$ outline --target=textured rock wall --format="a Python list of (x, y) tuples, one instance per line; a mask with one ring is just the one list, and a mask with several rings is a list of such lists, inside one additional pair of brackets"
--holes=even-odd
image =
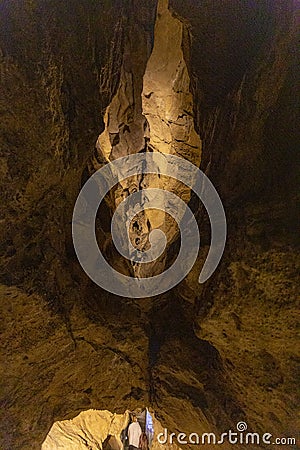
[[(162, 425), (173, 431), (223, 431), (244, 419), (253, 430), (264, 430), (278, 436), (295, 434), (296, 374), (298, 359), (295, 337), (298, 257), (297, 212), (297, 125), (298, 60), (291, 2), (217, 2), (169, 2), (182, 33), (182, 53), (188, 71), (180, 72), (190, 78), (196, 127), (202, 141), (201, 166), (217, 187), (225, 204), (229, 227), (227, 248), (219, 270), (203, 288), (197, 281), (209, 241), (207, 219), (193, 198), (189, 201), (201, 224), (203, 246), (194, 269), (178, 288), (158, 298), (135, 301), (110, 295), (93, 285), (78, 265), (72, 246), (70, 224), (73, 206), (81, 185), (92, 170), (99, 155), (99, 145), (92, 157), (97, 136), (104, 130), (105, 110), (116, 95), (133, 106), (121, 117), (127, 117), (119, 143), (115, 128), (108, 137), (116, 152), (133, 147), (138, 152), (152, 139), (141, 115), (142, 102), (136, 92), (142, 93), (142, 75), (153, 45), (155, 2), (85, 2), (80, 0), (69, 2), (18, 1), (1, 3), (0, 47), (1, 51), (1, 181), (1, 313), (3, 317), (1, 333), (1, 446), (5, 449), (39, 449), (54, 421), (75, 418), (82, 410), (97, 409), (122, 413), (126, 410), (151, 404)], [(105, 208), (99, 212), (99, 228), (104, 242), (107, 237), (110, 211)], [(124, 266), (115, 255), (109, 254), (110, 262)]]
[[(33, 286), (54, 302), (72, 285), (66, 252), (72, 249), (70, 221), (73, 206), (80, 184), (80, 175), (93, 148), (96, 138), (102, 128), (102, 110), (107, 104), (118, 83), (118, 70), (122, 48), (122, 34), (120, 24), (122, 11), (117, 1), (105, 6), (94, 2), (33, 2), (24, 0), (15, 2), (13, 6), (5, 0), (1, 5), (1, 96), (0, 100), (1, 114), (1, 165), (3, 174), (1, 181), (2, 209), (1, 233), (4, 237), (1, 258), (1, 281), (7, 284), (23, 284), (28, 290)], [(112, 15), (116, 18), (113, 27), (108, 18)]]
[(81, 413), (72, 420), (58, 422), (54, 424), (42, 446), (42, 450), (53, 450), (59, 448), (68, 448), (71, 444), (73, 450), (80, 450), (88, 448), (97, 449), (101, 449), (105, 446), (105, 442), (109, 437), (110, 445), (106, 448), (111, 448), (115, 450), (121, 450), (123, 447), (120, 439), (121, 431), (125, 428), (129, 421), (129, 414), (113, 414), (108, 411), (103, 411), (89, 410)]
[[(252, 429), (267, 430), (274, 435), (296, 435), (297, 426), (294, 412), (299, 401), (297, 394), (297, 368), (299, 357), (296, 343), (299, 290), (296, 282), (299, 271), (299, 241), (295, 216), (299, 203), (298, 187), (299, 183), (299, 141), (296, 129), (299, 118), (299, 76), (295, 69), (299, 62), (297, 50), (297, 20), (290, 2), (281, 5), (275, 4), (268, 17), (272, 17), (272, 25), (255, 58), (248, 60), (245, 73), (238, 81), (236, 71), (231, 70), (232, 86), (229, 90), (229, 74), (221, 86), (225, 96), (217, 102), (216, 98), (205, 104), (206, 88), (202, 75), (203, 69), (196, 56), (202, 52), (198, 46), (202, 30), (192, 26), (194, 60), (192, 64), (199, 101), (197, 105), (198, 124), (203, 142), (202, 167), (217, 186), (225, 206), (228, 222), (228, 241), (220, 269), (200, 291), (196, 279), (198, 268), (187, 277), (184, 296), (187, 300), (196, 299), (194, 329), (198, 337), (211, 343), (220, 355), (222, 369), (226, 374), (226, 383), (231, 384), (234, 400), (245, 414), (244, 418)], [(192, 24), (196, 16), (182, 11), (183, 17)], [(238, 420), (238, 415), (228, 411), (228, 416)], [(182, 296), (183, 289), (178, 288), (178, 295)], [(246, 62), (247, 52), (241, 60)], [(238, 52), (236, 45), (231, 51)]]
[(148, 341), (141, 324), (140, 311), (133, 305), (122, 305), (116, 300), (102, 298), (102, 302), (99, 306), (99, 297), (91, 292), (87, 303), (78, 299), (70, 314), (68, 326), (62, 317), (51, 310), (43, 298), (35, 294), (27, 295), (19, 289), (12, 287), (1, 287), (2, 315), (5, 319), (1, 327), (1, 402), (3, 406), (1, 413), (1, 447), (7, 449), (39, 449), (54, 421), (72, 418), (85, 409), (96, 408), (104, 409), (108, 406), (119, 412), (149, 403), (148, 396), (148, 368), (145, 350), (148, 346)]
[(194, 129), (193, 110), (193, 97), (190, 91), (190, 80), (184, 56), (184, 37), (185, 29), (183, 23), (171, 14), (166, 0), (161, 0), (158, 4), (155, 28), (155, 37), (153, 51), (148, 61), (143, 83), (143, 112), (149, 124), (149, 146), (154, 150), (169, 154), (177, 154), (198, 165), (200, 164), (201, 148), (201, 141)]
[[(97, 152), (89, 163), (89, 173), (93, 172), (106, 162), (140, 152), (154, 151), (181, 156), (198, 165), (200, 164), (201, 150), (201, 141), (194, 128), (193, 109), (193, 97), (190, 91), (190, 80), (183, 52), (185, 44), (184, 39), (185, 28), (180, 20), (176, 19), (168, 9), (168, 1), (160, 0), (158, 3), (154, 34), (153, 50), (151, 44), (151, 32), (130, 21), (129, 34), (126, 39), (119, 84), (117, 91), (105, 113), (105, 129), (97, 141)], [(170, 246), (178, 236), (178, 225), (166, 212), (165, 197), (161, 194), (160, 205), (163, 211), (150, 209), (137, 214), (130, 227), (130, 239), (138, 250), (149, 249), (149, 233), (154, 229), (161, 229), (166, 235), (168, 241), (167, 250), (154, 263), (142, 264), (133, 263), (130, 267), (127, 260), (118, 258), (116, 263), (119, 269), (122, 264), (124, 270), (127, 266), (127, 272), (139, 277), (155, 275), (163, 271), (169, 257), (168, 252)], [(173, 192), (187, 202), (190, 198), (189, 189), (179, 183), (175, 178), (158, 177), (154, 175), (137, 175), (121, 181), (106, 201), (112, 215), (118, 205), (131, 194), (143, 188), (156, 188)], [(106, 253), (114, 252), (111, 240), (110, 231), (103, 239)], [(123, 223), (129, 222), (127, 215)], [(119, 178), (125, 173), (122, 169)]]
[[(54, 450), (58, 448), (70, 448), (71, 445), (73, 450), (80, 450), (88, 448), (92, 449), (115, 450), (121, 450), (123, 446), (121, 439), (121, 434), (126, 428), (130, 422), (130, 414), (128, 410), (123, 414), (114, 414), (108, 411), (87, 410), (81, 413), (72, 420), (57, 422), (53, 425), (42, 446), (42, 450)], [(157, 438), (160, 433), (164, 433), (164, 430), (159, 421), (152, 416), (154, 434), (151, 448), (154, 450), (160, 450), (163, 448), (167, 450), (177, 450), (178, 446), (174, 443), (161, 444)]]
[[(90, 283), (77, 264), (71, 238), (71, 221), (73, 206), (81, 185), (82, 174), (93, 151), (98, 135), (103, 129), (102, 115), (118, 86), (123, 49), (123, 35), (132, 5), (126, 5), (121, 2), (42, 2), (18, 1), (1, 3), (1, 92), (0, 96), (1, 124), (1, 244), (1, 303), (3, 322), (1, 361), (3, 372), (1, 388), (1, 403), (6, 406), (1, 411), (1, 448), (38, 449), (54, 421), (58, 419), (73, 417), (83, 409), (99, 407), (99, 398), (104, 397), (101, 409), (122, 410), (148, 394), (144, 379), (148, 376), (145, 356), (134, 357), (131, 347), (147, 348), (147, 339), (137, 322), (135, 327), (129, 317), (139, 318), (139, 313), (134, 305), (123, 306), (113, 299), (106, 299), (99, 290), (89, 292)], [(119, 316), (121, 332), (113, 328)], [(125, 338), (126, 328), (134, 341)], [(119, 386), (122, 390), (121, 397), (115, 396)], [(119, 343), (128, 346), (127, 350), (119, 348)], [(137, 369), (142, 360), (146, 365)], [(105, 319), (105, 309), (111, 311)], [(101, 297), (101, 311), (97, 308)]]

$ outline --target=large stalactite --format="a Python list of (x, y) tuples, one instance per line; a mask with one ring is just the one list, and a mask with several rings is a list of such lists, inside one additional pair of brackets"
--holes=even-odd
[[(201, 140), (194, 128), (193, 111), (193, 99), (190, 89), (190, 80), (183, 52), (183, 43), (184, 27), (180, 20), (173, 17), (168, 8), (168, 1), (160, 0), (158, 4), (152, 54), (147, 55), (147, 50), (150, 51), (147, 36), (137, 42), (134, 47), (132, 41), (126, 41), (118, 89), (104, 115), (105, 129), (98, 139), (95, 154), (87, 166), (90, 174), (108, 162), (121, 157), (141, 152), (160, 152), (183, 157), (199, 166), (201, 155)], [(136, 248), (142, 250), (149, 245), (148, 235), (154, 229), (160, 229), (166, 233), (168, 245), (164, 254), (155, 262), (144, 265), (133, 263), (133, 267), (127, 271), (137, 277), (152, 276), (163, 271), (168, 261), (168, 249), (178, 236), (178, 225), (166, 212), (156, 209), (150, 209), (137, 214), (130, 227), (130, 237)], [(190, 198), (190, 191), (177, 180), (174, 173), (174, 178), (151, 175), (138, 175), (120, 181), (113, 194), (107, 198), (107, 205), (112, 215), (116, 207), (132, 193), (144, 188), (156, 188), (174, 192), (187, 202)], [(113, 252), (110, 233), (108, 232), (103, 244), (107, 252)], [(119, 267), (126, 267), (126, 260), (114, 262)], [(164, 210), (165, 197), (161, 195), (161, 206)], [(133, 27), (132, 34), (138, 31)], [(128, 61), (128, 55), (133, 58)], [(122, 179), (122, 172), (118, 177)]]

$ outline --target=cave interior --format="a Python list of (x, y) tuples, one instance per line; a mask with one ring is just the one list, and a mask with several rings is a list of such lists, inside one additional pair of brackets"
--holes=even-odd
[[(131, 412), (149, 411), (153, 420), (154, 434), (151, 450), (194, 448), (177, 441), (162, 445), (156, 437), (165, 429), (175, 433), (222, 433), (244, 422), (250, 431), (286, 439), (297, 436), (299, 397), (299, 258), (299, 26), (297, 1), (247, 0), (14, 0), (0, 1), (0, 193), (1, 390), (0, 448), (4, 450), (100, 449), (123, 450), (122, 431), (128, 425)], [(164, 210), (164, 196), (157, 200), (162, 206), (138, 212), (130, 222), (128, 236), (136, 252), (149, 250), (149, 234), (158, 229), (166, 236), (166, 247), (156, 260), (141, 264), (118, 254), (111, 236), (111, 223), (115, 210), (128, 196), (150, 188), (173, 192), (189, 206), (199, 226), (201, 241), (195, 265), (181, 282), (164, 293), (143, 298), (116, 295), (93, 282), (79, 264), (72, 240), (72, 215), (77, 196), (87, 181), (103, 166), (124, 156), (154, 153), (179, 156), (201, 169), (214, 184), (226, 211), (227, 237), (224, 254), (214, 274), (202, 285), (197, 280), (209, 250), (211, 238), (209, 218), (197, 195), (175, 177), (155, 174), (135, 175), (123, 179), (123, 169), (114, 173), (118, 181), (98, 207), (95, 225), (96, 240), (107, 262), (121, 274), (138, 279), (157, 276), (173, 265), (182, 243), (176, 220)], [(250, 449), (267, 448), (263, 442), (253, 442)], [(240, 442), (234, 448), (244, 450), (249, 447)], [(118, 222), (121, 227), (126, 223), (126, 215)], [(230, 450), (233, 446), (226, 442), (222, 448)], [(200, 447), (212, 449), (208, 442)]]

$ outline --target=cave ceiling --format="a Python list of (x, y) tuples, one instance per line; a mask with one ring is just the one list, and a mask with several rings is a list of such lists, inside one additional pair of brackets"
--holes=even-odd
[[(156, 429), (187, 433), (224, 432), (244, 421), (250, 430), (279, 437), (296, 437), (300, 349), (297, 334), (299, 303), (299, 66), (297, 1), (244, 0), (184, 0), (89, 0), (1, 0), (0, 7), (0, 191), (1, 399), (0, 447), (4, 450), (30, 450), (60, 448), (99, 448), (110, 435), (118, 437), (130, 411), (146, 407), (152, 411)], [(181, 158), (201, 169), (216, 188), (226, 213), (227, 237), (224, 254), (215, 272), (205, 283), (199, 284), (198, 278), (209, 251), (211, 237), (209, 217), (193, 190), (179, 180), (176, 170), (169, 176), (155, 174), (124, 176), (123, 167), (114, 173), (116, 182), (97, 210), (95, 230), (96, 240), (107, 262), (122, 275), (139, 279), (157, 276), (173, 265), (182, 244), (177, 222), (166, 210), (165, 196), (156, 200), (159, 207), (138, 212), (132, 221), (128, 210), (118, 223), (129, 227), (128, 237), (136, 252), (150, 250), (150, 232), (159, 228), (166, 236), (166, 247), (155, 261), (139, 264), (118, 254), (111, 236), (111, 220), (119, 205), (133, 194), (150, 188), (174, 193), (188, 205), (199, 226), (201, 239), (198, 255), (192, 269), (178, 285), (160, 294), (143, 298), (116, 295), (93, 282), (78, 261), (72, 237), (72, 219), (75, 202), (82, 187), (101, 168), (124, 156), (157, 154)], [(45, 440), (54, 422), (59, 424)], [(88, 432), (90, 441), (79, 438)], [(152, 450), (163, 449), (156, 443)], [(244, 443), (235, 448), (245, 450)], [(266, 448), (260, 444), (250, 448)]]

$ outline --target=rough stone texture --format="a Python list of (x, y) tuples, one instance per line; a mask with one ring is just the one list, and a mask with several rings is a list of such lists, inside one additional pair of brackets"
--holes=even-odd
[(193, 99), (190, 89), (190, 80), (183, 52), (184, 41), (183, 43), (184, 25), (170, 13), (167, 0), (161, 0), (158, 4), (155, 32), (154, 48), (148, 62), (143, 82), (143, 112), (149, 124), (149, 144), (154, 150), (169, 154), (176, 154), (185, 158), (197, 165), (200, 165), (201, 147), (201, 141), (194, 129), (193, 110)]
[[(193, 107), (193, 99), (190, 89), (190, 80), (183, 53), (184, 41), (184, 25), (169, 12), (167, 0), (159, 0), (154, 35), (153, 50), (151, 46), (151, 34), (149, 30), (137, 26), (135, 21), (130, 22), (129, 35), (125, 42), (119, 86), (105, 113), (105, 129), (99, 137), (97, 144), (97, 152), (88, 164), (89, 173), (92, 173), (106, 162), (112, 161), (117, 158), (141, 152), (154, 151), (181, 156), (199, 166), (201, 155), (201, 141), (194, 128)], [(142, 265), (134, 262), (129, 267), (127, 261), (123, 260), (123, 271), (127, 266), (127, 272), (139, 277), (155, 275), (163, 271), (167, 263), (168, 249), (178, 236), (178, 225), (170, 215), (157, 209), (148, 209), (136, 215), (130, 227), (130, 238), (136, 249), (142, 250), (150, 248), (148, 236), (151, 231), (159, 228), (165, 233), (168, 243), (166, 251), (155, 262)], [(136, 175), (120, 181), (112, 195), (108, 196), (106, 201), (112, 215), (118, 205), (131, 194), (143, 188), (156, 188), (173, 192), (187, 202), (190, 198), (190, 190), (175, 179), (177, 173), (173, 173), (174, 178), (158, 177), (154, 175)], [(105, 251), (113, 251), (110, 232), (104, 238)], [(161, 209), (166, 210), (166, 201), (162, 192), (160, 203)], [(119, 179), (124, 175), (124, 170), (120, 170)], [(125, 217), (123, 223), (128, 223), (128, 216)], [(134, 38), (139, 33), (139, 40)]]
[[(110, 448), (114, 450), (122, 450), (122, 444), (120, 437), (122, 431), (126, 426), (129, 420), (129, 414), (113, 414), (108, 411), (104, 411), (88, 410), (81, 413), (72, 420), (58, 422), (54, 424), (42, 446), (42, 450), (53, 450), (59, 448), (71, 448), (74, 450), (80, 450), (88, 448), (102, 450), (104, 443), (104, 448)], [(104, 442), (109, 438), (107, 447)]]
[[(217, 186), (226, 209), (229, 228), (227, 245), (221, 266), (214, 277), (200, 290), (196, 283), (198, 268), (186, 278), (186, 298), (190, 300), (196, 297), (197, 316), (194, 324), (196, 336), (210, 342), (220, 354), (221, 360), (234, 390), (233, 396), (245, 413), (248, 425), (257, 430), (267, 430), (277, 436), (296, 435), (297, 426), (295, 412), (300, 399), (297, 395), (297, 368), (299, 361), (299, 347), (297, 343), (299, 296), (299, 236), (297, 232), (297, 212), (299, 204), (299, 136), (297, 132), (299, 117), (299, 76), (295, 69), (299, 62), (297, 50), (297, 24), (295, 16), (291, 12), (291, 4), (287, 3), (273, 11), (274, 28), (259, 53), (235, 88), (227, 93), (226, 99), (217, 106), (205, 107), (205, 101), (197, 103), (197, 116), (203, 142), (202, 167)], [(197, 46), (200, 31), (193, 28), (195, 35), (194, 55), (199, 53)], [(194, 75), (201, 77), (202, 67), (195, 62)], [(194, 21), (194, 16), (185, 15), (186, 20)], [(205, 253), (205, 246), (200, 258), (200, 263)]]
[[(132, 49), (146, 47), (149, 55), (153, 42), (155, 2), (37, 1), (1, 1), (0, 47), (1, 51), (1, 229), (1, 314), (3, 318), (1, 336), (1, 447), (5, 450), (39, 449), (54, 421), (72, 419), (85, 409), (107, 410), (122, 414), (128, 409), (151, 405), (162, 425), (173, 431), (224, 431), (245, 419), (250, 430), (271, 432), (274, 436), (297, 434), (295, 420), (298, 355), (295, 334), (299, 268), (297, 224), (298, 176), (298, 98), (299, 82), (295, 27), (291, 22), (293, 2), (217, 2), (170, 2), (175, 15), (183, 24), (183, 53), (191, 81), (196, 128), (202, 140), (201, 166), (217, 187), (225, 205), (229, 227), (228, 242), (222, 263), (214, 277), (202, 287), (196, 282), (209, 242), (207, 218), (193, 197), (190, 202), (202, 228), (202, 248), (195, 268), (178, 288), (158, 298), (137, 301), (115, 297), (100, 290), (83, 273), (73, 253), (70, 224), (74, 202), (82, 183), (86, 179), (96, 140), (105, 127), (101, 117), (117, 92), (126, 47), (130, 64), (139, 64), (140, 53)], [(99, 213), (100, 240), (105, 240), (111, 211), (105, 206)], [(125, 44), (125, 37), (137, 34), (142, 43)], [(115, 254), (109, 252), (109, 258), (117, 267), (123, 265)], [(166, 261), (176, 253), (178, 244), (174, 241)], [(139, 76), (133, 79), (143, 88)], [(144, 135), (135, 142), (144, 144)]]
[[(180, 0), (169, 0), (170, 10), (176, 15), (188, 26), (191, 44), (189, 65), (194, 76), (193, 80), (197, 87), (201, 99), (205, 108), (218, 105), (225, 99), (227, 95), (243, 77), (246, 71), (250, 68), (257, 53), (274, 28), (274, 11), (281, 6), (279, 2), (272, 2), (268, 0), (255, 0), (247, 2), (243, 2), (236, 0), (227, 0), (220, 2), (216, 0), (208, 0), (200, 1), (188, 0), (184, 2)], [(293, 1), (285, 1), (280, 12), (280, 21), (284, 20), (288, 10), (292, 9)]]
[[(130, 412), (127, 411), (123, 414), (114, 414), (108, 411), (87, 410), (81, 413), (72, 420), (57, 422), (53, 425), (42, 446), (42, 450), (54, 450), (58, 448), (72, 448), (72, 450), (80, 450), (88, 448), (92, 449), (115, 450), (120, 450), (124, 447), (120, 438), (121, 434), (130, 422)], [(154, 450), (160, 450), (163, 448), (166, 450), (178, 450), (178, 446), (174, 443), (167, 442), (166, 444), (161, 444), (157, 438), (160, 433), (164, 433), (164, 430), (159, 421), (152, 416), (154, 430), (154, 434), (151, 448)]]
[[(80, 177), (99, 133), (102, 129), (102, 109), (107, 105), (118, 83), (118, 70), (122, 48), (121, 11), (117, 1), (105, 6), (92, 2), (36, 2), (19, 0), (12, 5), (8, 1), (1, 2), (1, 95), (0, 99), (1, 117), (1, 165), (3, 176), (1, 180), (2, 207), (1, 212), (1, 233), (3, 237), (1, 280), (7, 284), (21, 284), (49, 295), (50, 301), (55, 302), (71, 284), (67, 251), (72, 251), (70, 219), (80, 184)], [(115, 14), (115, 23), (113, 27), (108, 18), (111, 14)]]
[[(90, 303), (95, 302), (94, 307), (78, 303), (73, 309), (67, 327), (64, 320), (50, 309), (43, 299), (36, 295), (27, 295), (18, 289), (10, 287), (1, 287), (2, 313), (5, 318), (1, 327), (3, 363), (1, 377), (1, 390), (3, 407), (1, 420), (2, 448), (13, 448), (28, 449), (39, 448), (53, 422), (61, 418), (71, 418), (83, 410), (98, 407), (104, 409), (107, 403), (115, 410), (122, 412), (128, 407), (136, 407), (141, 403), (148, 403), (147, 361), (144, 357), (144, 350), (149, 345), (139, 324), (140, 318), (133, 304), (122, 308), (115, 303), (115, 315), (112, 316), (112, 304), (108, 316), (97, 303), (97, 299), (89, 299)], [(121, 320), (123, 325), (122, 332), (117, 322)], [(136, 317), (135, 326), (130, 317)]]

